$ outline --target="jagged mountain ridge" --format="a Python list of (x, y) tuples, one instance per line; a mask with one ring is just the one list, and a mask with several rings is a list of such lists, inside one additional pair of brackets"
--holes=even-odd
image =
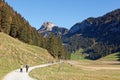
[[(81, 34), (84, 36), (90, 37), (94, 38), (94, 37), (99, 39), (100, 41), (100, 38), (105, 41), (105, 40), (109, 40), (110, 38), (110, 36), (112, 40), (113, 39), (112, 36), (113, 34), (113, 38), (114, 37), (116, 33), (116, 36), (120, 34), (120, 9), (118, 9), (116, 10), (111, 12), (106, 14), (107, 15), (105, 15), (101, 17), (96, 18), (92, 18), (92, 17), (87, 19), (80, 23), (75, 24), (69, 31), (67, 35), (72, 36), (72, 35)], [(117, 36), (116, 40), (118, 38)], [(74, 30), (75, 29), (77, 30)], [(109, 36), (109, 39), (108, 38)], [(117, 42), (118, 44), (118, 41)]]
[(44, 22), (40, 29), (38, 29), (38, 33), (42, 34), (45, 38), (46, 37), (50, 35), (52, 32), (55, 36), (59, 37), (62, 37), (64, 35), (68, 32), (68, 29), (57, 26), (53, 23), (51, 22)]
[(55, 25), (54, 23), (50, 22), (44, 22), (40, 29), (37, 31), (41, 33), (47, 31), (51, 31), (52, 29)]
[(96, 27), (94, 26), (100, 27), (106, 24), (106, 25), (109, 24), (111, 25), (109, 26), (112, 26), (117, 25), (117, 24), (120, 20), (120, 9), (117, 9), (113, 11), (108, 13), (103, 16), (97, 18), (91, 17), (87, 19), (82, 22), (77, 23), (73, 26), (72, 27), (69, 31), (68, 34), (73, 34), (74, 36), (74, 33), (82, 31), (87, 27)]

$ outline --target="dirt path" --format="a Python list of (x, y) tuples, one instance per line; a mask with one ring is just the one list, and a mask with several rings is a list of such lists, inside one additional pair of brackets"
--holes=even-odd
[(55, 64), (59, 64), (57, 63), (48, 63), (50, 64), (45, 64), (36, 66), (30, 67), (28, 72), (25, 71), (25, 67), (23, 70), (23, 72), (20, 72), (19, 69), (13, 71), (7, 74), (3, 79), (4, 80), (36, 80), (34, 79), (29, 76), (29, 72), (33, 70), (34, 69), (48, 66)]
[(90, 66), (86, 65), (80, 64), (80, 62), (76, 61), (68, 61), (66, 62), (72, 66), (80, 67), (81, 69), (90, 70), (100, 70), (104, 69), (111, 70), (120, 70), (120, 67), (115, 67), (109, 66), (111, 67), (106, 66), (108, 67), (101, 66), (100, 65), (98, 66), (97, 66), (93, 65), (95, 66), (89, 65)]

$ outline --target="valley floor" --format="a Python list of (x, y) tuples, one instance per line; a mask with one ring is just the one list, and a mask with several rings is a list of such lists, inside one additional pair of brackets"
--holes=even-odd
[(64, 63), (55, 65), (53, 66), (47, 67), (40, 69), (33, 70), (30, 74), (30, 75), (38, 80), (49, 80), (47, 79), (52, 80), (120, 80), (120, 62), (116, 61), (91, 61), (85, 60), (75, 61), (71, 60), (73, 61), (65, 61)]
[(89, 62), (87, 63), (88, 62), (84, 63), (83, 62), (81, 63), (77, 61), (67, 61), (67, 63), (71, 65), (72, 66), (73, 66), (85, 69), (90, 70), (103, 70), (101, 69), (108, 70), (120, 70), (120, 62), (118, 61), (101, 61), (97, 62), (99, 61), (94, 61), (90, 63)]

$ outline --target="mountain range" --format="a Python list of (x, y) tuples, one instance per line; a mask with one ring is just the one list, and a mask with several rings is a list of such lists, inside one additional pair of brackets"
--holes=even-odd
[[(102, 16), (96, 18), (92, 17), (88, 18), (81, 22), (79, 22), (72, 26), (70, 30), (67, 29), (63, 27), (60, 27), (51, 22), (47, 22), (43, 23), (43, 24), (39, 30), (37, 30), (29, 24), (30, 23), (23, 18), (19, 13), (13, 10), (13, 8), (8, 5), (4, 0), (0, 0), (0, 32), (6, 33), (7, 34), (26, 43), (33, 45), (34, 45), (47, 49), (50, 54), (56, 58), (69, 58), (70, 56), (67, 51), (68, 51), (71, 53), (73, 53), (77, 51), (78, 50), (83, 49), (83, 54), (86, 54), (85, 58), (93, 59), (97, 59), (113, 53), (115, 52), (119, 52), (120, 50), (120, 9), (117, 9), (106, 14)], [(61, 39), (60, 42), (59, 38)], [(56, 37), (60, 37), (58, 38), (56, 38)], [(61, 42), (62, 40), (62, 43), (61, 45)], [(65, 48), (66, 46), (67, 48), (67, 49)], [(65, 47), (62, 46), (64, 45)]]
[[(57, 30), (54, 31), (54, 29), (55, 27), (52, 28), (51, 31), (50, 31), (46, 29), (47, 32), (51, 32), (51, 33), (55, 34), (55, 35), (60, 33), (61, 39), (64, 45), (65, 44), (67, 47), (69, 52), (74, 52), (82, 48), (83, 50), (84, 48), (84, 53), (85, 53), (89, 54), (85, 57), (92, 59), (97, 59), (110, 54), (115, 52), (120, 51), (120, 9), (116, 9), (116, 10), (110, 12), (102, 16), (96, 18), (92, 17), (90, 17), (85, 20), (81, 22), (79, 22), (72, 26), (70, 30), (68, 30), (64, 28), (57, 27)], [(41, 29), (44, 25), (42, 25), (42, 27), (37, 31), (40, 33), (48, 34), (46, 32), (42, 32)], [(62, 31), (64, 32), (61, 32)]]

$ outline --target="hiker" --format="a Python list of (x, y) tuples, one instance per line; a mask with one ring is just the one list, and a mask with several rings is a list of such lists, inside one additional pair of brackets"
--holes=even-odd
[(20, 72), (23, 72), (23, 65), (21, 63), (20, 68)]
[(27, 63), (25, 67), (26, 67), (26, 72), (28, 72), (29, 65)]

